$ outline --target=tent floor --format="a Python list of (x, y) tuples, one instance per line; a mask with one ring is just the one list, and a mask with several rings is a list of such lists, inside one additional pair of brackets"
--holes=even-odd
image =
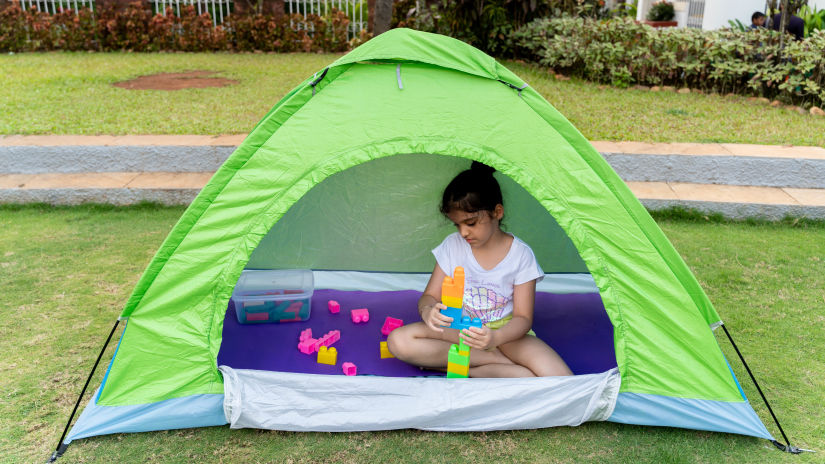
[[(417, 302), (421, 292), (412, 291), (362, 292), (358, 291), (316, 290), (311, 301), (312, 315), (307, 321), (276, 324), (239, 324), (233, 309), (226, 311), (223, 329), (223, 340), (218, 356), (218, 365), (226, 365), (233, 368), (302, 373), (343, 375), (341, 366), (344, 361), (356, 364), (359, 375), (370, 375), (402, 377), (445, 375), (437, 371), (423, 370), (394, 359), (380, 359), (379, 343), (387, 338), (380, 333), (386, 316), (402, 319), (407, 323), (418, 321)], [(559, 353), (575, 374), (587, 374), (604, 372), (616, 366), (613, 339), (613, 328), (597, 293), (577, 294), (553, 294), (539, 292), (536, 297), (536, 306), (533, 331)], [(316, 363), (316, 354), (302, 354), (297, 348), (300, 332), (311, 327), (315, 339), (332, 330), (341, 330), (341, 339), (333, 345), (338, 351), (337, 364), (333, 366)], [(350, 309), (369, 307), (370, 318), (367, 323), (354, 324), (350, 318)], [(327, 309), (327, 303), (332, 298), (341, 304), (341, 313), (331, 314)]]

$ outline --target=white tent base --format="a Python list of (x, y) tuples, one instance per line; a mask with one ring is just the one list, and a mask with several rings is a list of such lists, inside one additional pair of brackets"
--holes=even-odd
[(483, 379), (448, 379), (440, 377), (399, 378), (395, 377), (361, 376), (350, 377), (235, 369), (221, 365), (224, 378), (224, 411), (231, 428), (253, 428), (278, 430), (344, 432), (412, 428), (437, 431), (477, 431), (527, 429), (560, 426), (575, 426), (587, 421), (604, 421), (612, 415), (620, 385), (620, 376), (616, 368), (603, 373), (565, 377)]

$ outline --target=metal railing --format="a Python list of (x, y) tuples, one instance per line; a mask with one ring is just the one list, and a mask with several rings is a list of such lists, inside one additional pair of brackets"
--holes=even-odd
[[(344, 12), (350, 20), (347, 33), (348, 40), (358, 35), (367, 28), (368, 6), (367, 0), (284, 0), (284, 12), (289, 15), (300, 14), (305, 18), (311, 14), (322, 16), (330, 14), (334, 8)], [(187, 5), (192, 5), (198, 15), (206, 12), (210, 14), (214, 25), (222, 24), (231, 13), (233, 9), (233, 0), (149, 0), (153, 13), (165, 14), (167, 8), (171, 7), (173, 12), (177, 16), (181, 16), (181, 9)], [(34, 7), (41, 11), (51, 14), (70, 9), (76, 11), (83, 7), (94, 10), (94, 0), (21, 0), (21, 9), (26, 10)], [(302, 26), (293, 24), (293, 28)]]
[(223, 23), (225, 19), (231, 12), (233, 4), (231, 0), (151, 0), (151, 4), (153, 9), (153, 13), (165, 14), (167, 8), (171, 7), (175, 15), (180, 17), (181, 13), (181, 8), (187, 5), (191, 5), (195, 7), (195, 12), (199, 15), (205, 12), (209, 13), (215, 26)]
[(22, 10), (24, 10), (35, 8), (39, 11), (51, 14), (55, 14), (61, 11), (69, 10), (70, 9), (76, 11), (84, 7), (94, 10), (94, 0), (21, 0), (20, 5)]
[(705, 0), (690, 0), (688, 10), (687, 27), (696, 28), (702, 28), (704, 14)]
[(310, 14), (322, 16), (329, 14), (334, 8), (344, 12), (349, 17), (350, 21), (347, 32), (348, 40), (360, 34), (361, 31), (367, 29), (368, 5), (366, 0), (284, 0), (284, 9), (286, 14), (301, 14), (305, 18)]

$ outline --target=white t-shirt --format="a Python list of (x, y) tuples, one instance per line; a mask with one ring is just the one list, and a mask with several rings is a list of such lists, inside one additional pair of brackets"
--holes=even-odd
[(442, 243), (432, 251), (439, 266), (447, 275), (452, 276), (456, 267), (461, 266), (465, 271), (465, 284), (463, 302), (463, 314), (481, 319), (484, 324), (504, 318), (513, 313), (513, 305), (512, 301), (514, 286), (534, 280), (539, 281), (545, 276), (531, 249), (526, 243), (515, 237), (506, 256), (492, 270), (486, 270), (479, 265), (472, 253), (470, 244), (456, 232), (446, 237)]

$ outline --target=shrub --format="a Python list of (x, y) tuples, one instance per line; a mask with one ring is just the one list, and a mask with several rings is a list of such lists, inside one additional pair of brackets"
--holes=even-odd
[(672, 21), (675, 16), (675, 10), (673, 4), (663, 0), (653, 4), (645, 17), (649, 21)]
[(82, 7), (78, 12), (70, 9), (59, 12), (51, 16), (51, 48), (76, 51), (96, 48), (95, 39), (95, 22), (93, 13), (88, 7)]
[(8, 7), (0, 11), (0, 50), (17, 52), (25, 49), (27, 41), (26, 20), (23, 10), (20, 7), (19, 0), (14, 0)]
[(108, 4), (99, 10), (97, 20), (97, 29), (100, 48), (104, 50), (116, 50), (147, 51), (152, 41), (149, 34), (149, 25), (153, 16), (151, 9), (146, 0), (130, 2), (124, 9), (118, 9), (114, 4)]
[(180, 16), (175, 15), (172, 7), (168, 7), (163, 13), (153, 14), (147, 0), (132, 1), (126, 8), (118, 8), (111, 4), (104, 7), (95, 14), (84, 8), (77, 12), (68, 10), (52, 15), (38, 11), (34, 8), (23, 11), (16, 0), (0, 11), (0, 51), (71, 50), (99, 50), (160, 51), (164, 50), (193, 51), (235, 50), (239, 51), (312, 52), (341, 52), (369, 40), (369, 34), (363, 33), (351, 41), (347, 41), (347, 31), (350, 21), (344, 12), (334, 9), (327, 16), (309, 15), (276, 16), (262, 14), (242, 15), (229, 15), (223, 26), (214, 26), (208, 13), (197, 14), (194, 5), (180, 5)]
[(732, 30), (704, 31), (690, 28), (680, 29), (672, 28), (658, 29), (627, 19), (617, 19), (606, 21), (568, 17), (536, 20), (515, 31), (510, 37), (515, 51), (519, 57), (535, 61), (565, 73), (591, 80), (621, 86), (636, 84), (688, 87), (723, 93), (750, 93), (797, 103), (821, 105), (825, 100), (825, 31), (816, 31), (804, 41), (790, 41), (781, 52), (778, 32), (764, 29), (743, 32)]

